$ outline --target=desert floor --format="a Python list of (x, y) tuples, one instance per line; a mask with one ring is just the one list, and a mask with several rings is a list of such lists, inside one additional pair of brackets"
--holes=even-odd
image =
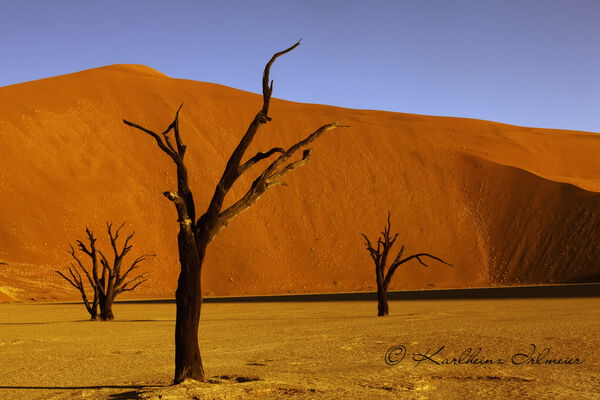
[[(391, 301), (391, 316), (375, 317), (376, 303), (369, 301), (268, 303), (212, 303), (204, 305), (201, 326), (201, 348), (207, 373), (212, 383), (188, 383), (169, 387), (173, 371), (173, 338), (175, 305), (171, 303), (115, 304), (115, 322), (89, 322), (83, 306), (76, 304), (0, 304), (0, 399), (283, 399), (421, 399), (493, 398), (498, 399), (596, 399), (600, 394), (600, 298), (558, 299), (538, 299)], [(442, 364), (443, 359), (457, 358), (469, 348), (482, 350), (469, 360), (503, 360), (504, 364)], [(407, 355), (397, 364), (389, 367), (384, 361), (386, 350), (395, 345), (404, 345)], [(533, 343), (536, 347), (535, 361), (547, 347), (550, 351), (536, 363), (513, 364), (512, 360), (523, 362), (527, 357), (514, 354), (531, 352)], [(543, 360), (576, 359), (580, 364), (544, 364)], [(431, 361), (418, 354), (429, 354), (445, 346)]]

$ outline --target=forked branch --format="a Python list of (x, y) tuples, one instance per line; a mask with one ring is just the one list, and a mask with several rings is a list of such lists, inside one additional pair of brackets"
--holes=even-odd
[[(231, 217), (226, 218), (222, 218), (223, 214), (227, 216), (236, 215), (240, 212), (232, 212), (239, 209), (245, 209), (248, 207), (235, 207), (227, 211), (222, 212), (223, 203), (226, 196), (237, 179), (252, 165), (260, 159), (267, 158), (258, 154), (250, 159), (246, 164), (240, 165), (243, 157), (246, 151), (256, 134), (261, 125), (266, 123), (272, 119), (268, 115), (271, 97), (273, 90), (273, 83), (270, 79), (270, 71), (271, 67), (277, 58), (295, 49), (300, 45), (300, 40), (296, 44), (284, 50), (274, 54), (265, 67), (263, 74), (263, 103), (262, 108), (258, 111), (241, 140), (229, 158), (224, 171), (216, 187), (207, 211), (203, 217), (208, 225), (208, 231), (212, 232), (216, 232), (221, 229), (223, 225), (228, 223)], [(282, 156), (287, 160), (292, 154), (285, 154), (290, 152), (282, 152), (280, 148), (275, 148), (264, 154), (272, 155), (276, 152), (281, 152)], [(258, 194), (249, 196), (256, 200), (264, 191), (261, 187)], [(263, 178), (260, 182), (256, 182), (259, 186), (263, 186), (268, 182)], [(251, 187), (250, 191), (254, 191)], [(244, 198), (249, 199), (245, 195)]]
[(272, 154), (278, 153), (285, 154), (285, 150), (282, 148), (276, 147), (278, 148), (273, 148), (266, 152), (260, 152), (251, 158), (246, 162), (240, 166), (239, 170), (239, 174), (241, 175), (252, 166), (256, 163), (262, 160), (269, 158)]
[[(173, 159), (176, 164), (180, 165), (183, 161), (183, 157), (185, 153), (186, 146), (182, 143), (179, 132), (179, 115), (183, 106), (183, 102), (176, 112), (174, 120), (169, 125), (160, 135), (149, 129), (137, 124), (124, 119), (122, 120), (125, 124), (138, 129), (154, 138), (159, 148)], [(169, 139), (168, 135), (172, 129), (175, 134), (176, 143), (177, 149), (174, 148)]]
[[(179, 204), (175, 201), (179, 215), (181, 221), (189, 219), (191, 222), (192, 231), (195, 218), (195, 203), (189, 187), (187, 169), (184, 163), (184, 157), (187, 147), (184, 145), (180, 135), (179, 122), (179, 116), (184, 103), (182, 103), (176, 112), (173, 120), (165, 130), (160, 135), (151, 130), (124, 119), (123, 122), (128, 125), (144, 132), (153, 137), (161, 150), (171, 157), (177, 166), (177, 174), (178, 190), (176, 195), (170, 196), (171, 192), (164, 193), (169, 200), (174, 201), (177, 197), (183, 201)], [(175, 147), (172, 143), (169, 137), (170, 131), (173, 131), (175, 138)], [(186, 215), (184, 217), (181, 212)]]
[[(265, 152), (259, 152), (242, 164), (243, 157), (261, 125), (271, 120), (268, 115), (273, 88), (273, 82), (270, 78), (270, 69), (277, 58), (292, 51), (300, 45), (299, 41), (286, 49), (274, 54), (265, 66), (262, 82), (263, 92), (263, 104), (251, 122), (242, 138), (228, 160), (223, 173), (218, 183), (205, 213), (196, 222), (195, 217), (195, 207), (187, 179), (187, 172), (183, 160), (186, 147), (181, 140), (179, 129), (180, 106), (172, 123), (160, 134), (127, 120), (122, 120), (125, 124), (140, 130), (153, 137), (160, 148), (174, 160), (177, 165), (178, 181), (178, 192), (166, 191), (164, 195), (175, 204), (181, 226), (180, 229), (191, 230), (193, 236), (198, 237), (200, 230), (208, 241), (233, 218), (248, 208), (272, 186), (285, 184), (282, 179), (290, 172), (304, 165), (310, 156), (310, 150), (304, 150), (301, 159), (288, 163), (289, 159), (298, 151), (304, 148), (326, 131), (347, 126), (340, 123), (325, 124), (307, 137), (285, 150), (280, 147), (275, 147)], [(281, 154), (255, 180), (245, 195), (224, 211), (222, 210), (225, 197), (239, 177), (255, 164), (270, 157), (275, 154)], [(176, 148), (172, 143), (168, 135), (172, 129), (175, 134)]]
[(280, 156), (275, 160), (254, 180), (246, 194), (231, 206), (219, 214), (217, 231), (223, 227), (228, 225), (232, 219), (250, 207), (271, 187), (276, 185), (285, 184), (282, 179), (290, 172), (299, 167), (303, 166), (310, 156), (311, 150), (308, 149), (304, 150), (301, 159), (287, 164), (286, 163), (293, 155), (315, 140), (326, 131), (347, 126), (339, 123), (330, 123), (319, 128), (309, 136), (293, 145), (288, 150), (281, 152)]

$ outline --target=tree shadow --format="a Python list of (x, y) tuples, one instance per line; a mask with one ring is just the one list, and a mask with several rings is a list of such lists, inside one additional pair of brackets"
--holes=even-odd
[(18, 325), (49, 325), (53, 324), (76, 323), (127, 323), (150, 322), (175, 322), (175, 319), (127, 319), (119, 320), (119, 319), (108, 321), (93, 320), (89, 319), (83, 320), (60, 321), (40, 322), (0, 322), (0, 326), (7, 325), (5, 326)]
[(133, 390), (131, 391), (117, 393), (109, 395), (108, 398), (110, 400), (137, 400), (141, 399), (140, 395), (144, 392), (141, 390)]
[(138, 390), (146, 388), (157, 388), (164, 387), (164, 385), (100, 385), (96, 386), (0, 386), (0, 389), (29, 390), (73, 390), (96, 389), (136, 389)]
[(105, 389), (131, 389), (123, 392), (108, 394), (107, 399), (114, 400), (136, 400), (141, 399), (145, 389), (154, 388), (161, 388), (169, 385), (153, 384), (146, 385), (108, 385), (86, 386), (0, 386), (0, 390), (4, 389), (13, 390), (87, 390), (94, 389), (98, 390)]
[(161, 388), (166, 385), (99, 385), (97, 386), (0, 386), (0, 390), (4, 389), (17, 390), (85, 390), (94, 389), (98, 390), (103, 389), (132, 389), (127, 391), (109, 394), (107, 399), (114, 400), (138, 400), (142, 398), (141, 396), (144, 392), (144, 389), (153, 388)]
[(139, 322), (175, 322), (175, 319), (138, 319), (132, 320), (134, 319), (116, 319), (109, 322), (114, 323), (120, 323)]
[(64, 323), (62, 322), (2, 322), (0, 325), (4, 326), (15, 325), (47, 325), (59, 323)]

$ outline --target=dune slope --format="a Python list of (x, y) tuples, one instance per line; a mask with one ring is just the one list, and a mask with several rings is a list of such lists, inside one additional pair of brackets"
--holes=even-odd
[[(374, 238), (382, 229), (388, 209), (407, 252), (429, 252), (447, 260), (453, 267), (431, 263), (428, 268), (408, 263), (396, 273), (392, 288), (470, 287), (503, 284), (597, 280), (600, 273), (600, 178), (600, 134), (528, 128), (477, 120), (346, 109), (273, 99), (270, 115), (274, 120), (261, 129), (246, 157), (275, 146), (287, 147), (326, 123), (340, 121), (352, 127), (329, 132), (312, 145), (313, 155), (307, 165), (288, 176), (288, 187), (277, 186), (222, 231), (209, 248), (204, 271), (204, 291), (210, 295), (226, 295), (363, 290), (374, 288), (373, 267), (359, 235), (360, 231)], [(168, 297), (174, 294), (178, 269), (175, 209), (160, 193), (176, 188), (174, 165), (149, 137), (122, 124), (123, 117), (160, 132), (170, 123), (179, 104), (185, 103), (181, 116), (182, 137), (188, 146), (186, 157), (197, 208), (205, 208), (227, 159), (261, 104), (261, 96), (213, 84), (173, 79), (144, 66), (117, 65), (0, 88), (0, 260), (8, 265), (0, 265), (0, 301), (12, 300), (77, 298), (77, 293), (52, 272), (69, 264), (68, 244), (84, 238), (84, 226), (90, 227), (105, 247), (105, 222), (126, 223), (125, 230), (136, 230), (133, 254), (157, 254), (143, 269), (151, 272), (149, 281), (131, 296)], [(257, 164), (229, 195), (229, 203), (240, 197), (265, 164)]]

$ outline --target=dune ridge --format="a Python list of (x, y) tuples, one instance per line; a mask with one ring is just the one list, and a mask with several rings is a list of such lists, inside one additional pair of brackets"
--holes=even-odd
[[(275, 146), (289, 146), (325, 123), (340, 121), (352, 127), (326, 135), (313, 144), (313, 158), (287, 179), (289, 186), (274, 188), (219, 234), (209, 249), (203, 274), (204, 291), (209, 295), (231, 295), (374, 290), (373, 267), (358, 232), (374, 237), (382, 229), (388, 209), (392, 214), (392, 228), (400, 233), (399, 241), (411, 252), (427, 251), (452, 263), (455, 267), (407, 265), (397, 271), (391, 287), (397, 289), (466, 287), (522, 283), (552, 283), (598, 280), (600, 231), (600, 159), (600, 135), (593, 133), (520, 127), (480, 120), (349, 109), (273, 99), (270, 116), (274, 119), (260, 131), (246, 157)], [(0, 301), (70, 299), (78, 296), (51, 271), (68, 266), (68, 244), (83, 238), (84, 226), (89, 226), (104, 244), (106, 222), (127, 222), (126, 229), (136, 230), (134, 253), (152, 253), (158, 255), (144, 267), (151, 272), (149, 282), (129, 297), (173, 297), (177, 274), (176, 213), (160, 193), (176, 188), (174, 165), (149, 138), (122, 124), (123, 117), (159, 131), (167, 127), (180, 103), (185, 103), (181, 116), (182, 137), (188, 146), (186, 158), (198, 209), (205, 208), (228, 157), (261, 103), (261, 96), (215, 84), (170, 78), (146, 66), (115, 65), (0, 88), (0, 262), (0, 286), (20, 289), (3, 291)], [(240, 196), (266, 162), (256, 166), (228, 197), (229, 202)]]

